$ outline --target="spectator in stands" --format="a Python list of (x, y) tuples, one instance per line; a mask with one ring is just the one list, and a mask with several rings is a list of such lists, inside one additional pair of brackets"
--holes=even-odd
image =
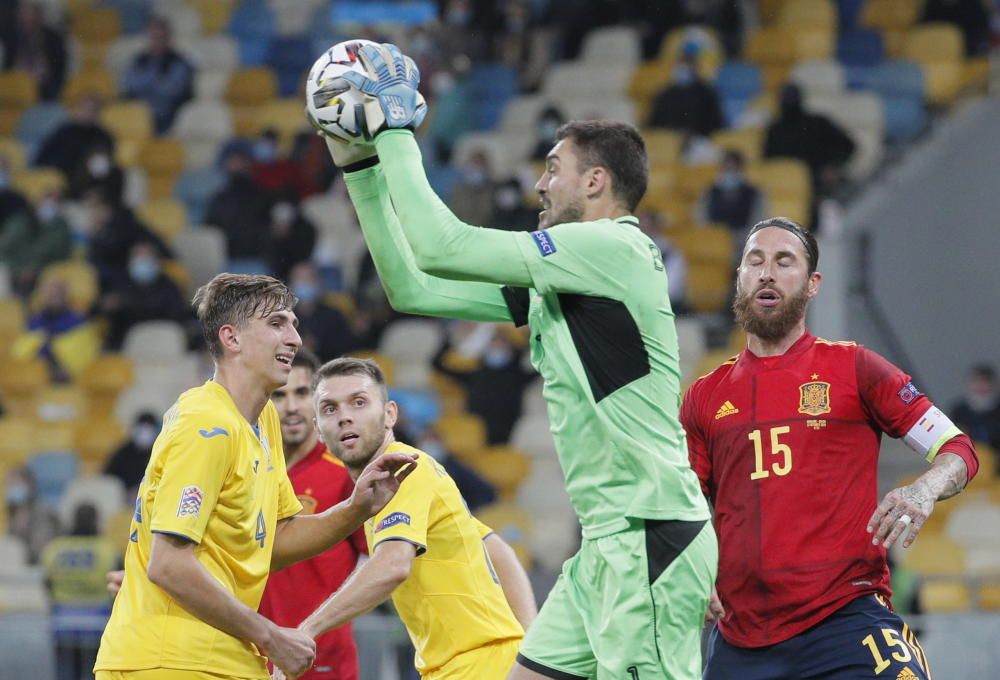
[(735, 149), (725, 150), (719, 173), (713, 183), (702, 197), (696, 209), (696, 222), (725, 224), (733, 233), (734, 241), (742, 244), (748, 228), (763, 218), (764, 208), (763, 194), (747, 179), (744, 171), (745, 165), (743, 154)]
[(455, 215), (469, 224), (484, 225), (493, 223), (493, 197), (495, 185), (489, 158), (484, 150), (478, 149), (472, 152), (461, 170), (461, 176), (454, 186), (449, 203)]
[(39, 497), (36, 482), (30, 471), (24, 467), (13, 468), (7, 475), (6, 484), (7, 524), (9, 534), (23, 541), (27, 548), (27, 557), (30, 564), (37, 564), (46, 544), (60, 532), (59, 522), (54, 512), (42, 502)]
[(290, 290), (299, 300), (295, 310), (299, 320), (298, 330), (304, 345), (315, 353), (323, 361), (327, 361), (361, 348), (359, 344), (350, 320), (341, 310), (325, 304), (319, 273), (311, 261), (302, 261), (291, 268), (288, 281)]
[(2, 224), (9, 218), (19, 213), (30, 209), (30, 205), (23, 195), (11, 186), (10, 161), (4, 156), (0, 154), (0, 224)]
[(467, 56), (461, 54), (454, 57), (448, 67), (439, 70), (430, 77), (429, 86), (434, 102), (434, 114), (428, 125), (428, 137), (434, 150), (435, 156), (439, 163), (447, 163), (450, 159), (455, 144), (462, 135), (474, 128), (474, 103), (472, 99), (472, 84), (469, 74), (472, 64)]
[(289, 272), (296, 263), (310, 259), (316, 242), (317, 234), (315, 226), (301, 213), (300, 207), (295, 201), (295, 195), (286, 195), (285, 199), (274, 204), (271, 210), (271, 215), (266, 252), (269, 264), (274, 276), (282, 280), (287, 280)]
[(488, 444), (505, 444), (509, 439), (511, 431), (521, 414), (521, 403), (524, 390), (538, 375), (523, 363), (523, 349), (513, 343), (509, 331), (490, 324), (454, 323), (449, 328), (449, 335), (432, 361), (434, 368), (460, 382), (467, 390), (466, 409), (485, 420)]
[(684, 45), (681, 56), (673, 68), (671, 83), (654, 98), (648, 126), (677, 130), (685, 134), (705, 137), (724, 126), (724, 120), (717, 93), (712, 85), (701, 78), (698, 72), (698, 57), (700, 48), (694, 41)]
[(669, 296), (674, 314), (682, 314), (688, 311), (686, 299), (687, 271), (687, 263), (684, 255), (669, 239), (665, 234), (664, 229), (666, 225), (662, 214), (651, 211), (645, 211), (638, 215), (641, 230), (658, 246), (664, 266), (664, 270), (669, 282)]
[(130, 248), (127, 269), (128, 279), (103, 294), (99, 303), (99, 310), (109, 320), (106, 344), (110, 350), (116, 351), (120, 349), (128, 331), (138, 323), (154, 320), (168, 320), (183, 324), (191, 319), (190, 307), (175, 283), (163, 270), (160, 254), (155, 244), (148, 241), (138, 241)]
[(977, 56), (986, 54), (989, 50), (990, 36), (990, 16), (982, 0), (925, 0), (920, 22), (945, 22), (952, 23), (960, 29), (963, 35), (966, 56)]
[(742, 52), (743, 34), (744, 28), (743, 3), (730, 0), (684, 0), (684, 5), (687, 23), (714, 28), (717, 32), (727, 57), (738, 59)]
[(764, 157), (788, 157), (801, 160), (809, 166), (811, 172), (814, 192), (820, 193), (833, 188), (842, 181), (844, 167), (854, 153), (855, 145), (852, 139), (839, 127), (825, 116), (809, 113), (804, 109), (801, 90), (796, 84), (785, 84), (781, 92), (779, 117), (768, 127), (764, 148)]
[(276, 131), (267, 129), (254, 144), (253, 149), (254, 164), (253, 179), (256, 184), (266, 191), (277, 194), (294, 193), (299, 201), (317, 192), (317, 186), (300, 164), (292, 159), (281, 156), (279, 145), (280, 140)]
[(72, 352), (73, 346), (67, 347), (73, 338), (81, 337), (80, 332), (84, 332), (87, 321), (87, 315), (74, 309), (70, 304), (69, 289), (63, 279), (53, 277), (43, 281), (41, 289), (38, 293), (40, 309), (28, 319), (27, 329), (31, 347), (37, 348), (37, 355), (48, 362), (50, 374), (53, 382), (67, 382), (70, 376), (69, 367), (63, 364), (67, 351)]
[(82, 503), (75, 508), (72, 534), (54, 539), (45, 548), (42, 559), (51, 600), (51, 627), (55, 644), (57, 680), (76, 680), (89, 674), (94, 664), (100, 637), (110, 615), (112, 600), (106, 588), (106, 573), (121, 566), (120, 552), (109, 539), (100, 535), (97, 509), (92, 503)]
[(3, 32), (2, 38), (3, 68), (7, 70), (15, 69), (27, 72), (37, 81), (41, 99), (50, 100), (57, 98), (62, 87), (66, 73), (67, 53), (64, 36), (53, 28), (45, 25), (41, 4), (34, 2), (22, 2), (19, 9), (16, 24)]
[(134, 245), (139, 242), (152, 243), (161, 257), (170, 258), (173, 254), (165, 243), (136, 218), (131, 209), (121, 204), (113, 204), (101, 189), (92, 189), (87, 192), (85, 199), (89, 238), (87, 246), (88, 258), (97, 270), (101, 291), (107, 291), (127, 284), (130, 254)]
[(60, 191), (52, 190), (45, 194), (35, 209), (21, 211), (0, 224), (0, 262), (7, 264), (11, 273), (15, 291), (25, 296), (32, 288), (38, 274), (47, 264), (68, 258), (71, 251), (70, 230), (63, 216)]
[(142, 412), (136, 418), (127, 441), (122, 444), (110, 457), (103, 471), (104, 474), (114, 476), (120, 479), (127, 491), (127, 497), (133, 497), (141, 481), (150, 457), (153, 444), (161, 429), (161, 425), (156, 416), (150, 412)]
[(222, 230), (226, 237), (228, 254), (231, 260), (259, 260), (264, 259), (272, 204), (272, 199), (255, 184), (251, 177), (253, 162), (250, 148), (244, 142), (232, 142), (222, 152), (222, 163), (228, 178), (227, 184), (211, 198), (206, 213), (205, 222)]
[(540, 113), (536, 122), (535, 134), (536, 142), (530, 158), (535, 161), (544, 161), (555, 142), (555, 134), (559, 127), (566, 122), (565, 116), (558, 107), (550, 105), (544, 108)]
[(71, 199), (80, 199), (93, 190), (98, 190), (114, 206), (121, 206), (124, 202), (124, 193), (125, 177), (123, 169), (117, 165), (111, 148), (97, 144), (87, 153), (70, 178), (67, 193)]
[(965, 395), (952, 406), (951, 415), (956, 425), (968, 434), (973, 440), (989, 444), (1000, 455), (1000, 393), (998, 393), (996, 372), (993, 366), (987, 363), (980, 363), (971, 367), (966, 378)]
[(459, 460), (448, 451), (435, 428), (428, 428), (415, 440), (414, 447), (428, 454), (441, 464), (452, 478), (458, 488), (470, 511), (474, 511), (478, 508), (493, 503), (496, 499), (496, 489), (475, 470)]
[(148, 28), (149, 45), (147, 50), (137, 55), (125, 74), (121, 89), (125, 97), (144, 100), (151, 108), (157, 133), (162, 134), (169, 128), (179, 108), (193, 96), (194, 71), (190, 63), (172, 47), (171, 28), (165, 19), (158, 17), (152, 20)]
[(513, 231), (532, 231), (536, 229), (538, 224), (538, 209), (532, 209), (525, 206), (523, 189), (520, 182), (517, 178), (511, 178), (496, 185), (493, 196), (493, 202), (492, 221), (484, 225), (485, 226)]
[(73, 110), (70, 119), (51, 132), (42, 142), (34, 161), (34, 165), (53, 167), (61, 171), (68, 183), (72, 183), (88, 155), (96, 149), (100, 149), (108, 155), (113, 155), (114, 139), (99, 121), (103, 102), (97, 93), (88, 93), (81, 96)]

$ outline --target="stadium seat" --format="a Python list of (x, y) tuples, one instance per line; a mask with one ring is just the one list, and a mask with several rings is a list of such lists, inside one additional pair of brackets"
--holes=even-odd
[(106, 50), (104, 64), (106, 71), (118, 78), (122, 78), (136, 57), (148, 47), (148, 37), (142, 33), (141, 35), (128, 35), (120, 36), (111, 43)]
[(150, 139), (144, 144), (138, 158), (138, 164), (146, 174), (148, 183), (147, 193), (150, 199), (163, 199), (171, 195), (177, 177), (184, 167), (185, 163), (184, 149), (180, 142), (167, 138)]
[(119, 354), (102, 354), (82, 371), (78, 378), (78, 383), (86, 395), (86, 411), (88, 415), (95, 417), (110, 416), (113, 412), (115, 403), (119, 395), (135, 381), (133, 362), (129, 358)]
[(56, 507), (65, 489), (78, 474), (79, 462), (76, 455), (72, 452), (50, 452), (36, 454), (28, 460), (26, 466), (34, 478), (40, 499), (48, 505)]
[(463, 386), (457, 381), (449, 376), (432, 370), (429, 379), (429, 383), (436, 395), (442, 414), (464, 413), (467, 393)]
[(116, 138), (116, 159), (123, 167), (132, 167), (138, 160), (142, 147), (154, 134), (152, 113), (146, 102), (134, 101), (109, 103), (102, 111), (100, 118), (102, 125)]
[(925, 85), (922, 70), (917, 62), (905, 60), (885, 61), (875, 69), (870, 82), (870, 86), (875, 92), (884, 97), (904, 97), (923, 101), (925, 94)]
[[(196, 63), (199, 71), (204, 70), (224, 72), (231, 72), (239, 68), (239, 47), (233, 38), (225, 34), (204, 36), (186, 41), (188, 52)], [(213, 2), (217, 5), (225, 5), (226, 3)]]
[(125, 490), (121, 481), (116, 477), (105, 475), (97, 475), (88, 477), (80, 477), (72, 481), (67, 488), (60, 503), (59, 510), (60, 520), (64, 526), (72, 526), (73, 515), (78, 505), (85, 502), (93, 504), (98, 512), (98, 524), (102, 531), (107, 521), (126, 505)]
[(863, 179), (872, 173), (878, 166), (884, 154), (885, 114), (881, 98), (870, 92), (852, 92), (834, 96), (810, 95), (807, 99), (806, 107), (816, 113), (826, 115), (850, 134), (856, 145), (855, 151), (847, 166), (847, 175), (853, 179)]
[(475, 453), (486, 445), (486, 426), (481, 417), (468, 413), (444, 414), (435, 425), (435, 430), (439, 435), (446, 450), (462, 460), (469, 460)]
[(186, 269), (190, 278), (190, 285), (194, 288), (199, 287), (223, 270), (227, 258), (225, 237), (218, 229), (207, 227), (191, 227), (176, 235), (171, 246)]
[(58, 102), (44, 102), (35, 105), (24, 111), (19, 119), (15, 134), (33, 157), (36, 149), (54, 130), (66, 120), (67, 115), (65, 109)]
[[(312, 52), (311, 44), (308, 38), (304, 36), (277, 37), (272, 41), (267, 59), (267, 63), (274, 69), (277, 75), (279, 95), (283, 97), (292, 97), (300, 91), (302, 85), (315, 58)], [(301, 101), (301, 96), (295, 98)]]
[(221, 143), (234, 135), (232, 115), (228, 106), (221, 102), (209, 100), (194, 100), (182, 106), (169, 134), (181, 141), (185, 150), (186, 164), (188, 168), (204, 168), (215, 163), (218, 150)]
[(303, 102), (300, 96), (275, 100), (266, 103), (256, 112), (256, 119), (255, 132), (260, 133), (268, 129), (276, 131), (279, 135), (282, 148), (290, 150), (297, 135), (302, 132), (307, 132), (312, 130), (303, 113)]
[(0, 554), (4, 554), (4, 559), (0, 561), (0, 580), (6, 577), (19, 573), (28, 566), (28, 557), (27, 546), (21, 538), (11, 535), (4, 535), (0, 537)]
[(680, 133), (673, 131), (651, 128), (643, 129), (643, 136), (645, 143), (651, 171), (655, 172), (663, 168), (673, 167), (680, 159), (683, 145), (683, 139)]
[(732, 126), (738, 121), (739, 115), (750, 101), (759, 95), (763, 86), (763, 79), (761, 70), (757, 65), (745, 62), (729, 61), (722, 65), (717, 74), (715, 84), (727, 121), (727, 125)]
[(909, 548), (900, 552), (900, 563), (906, 568), (918, 574), (926, 576), (961, 576), (965, 570), (965, 559), (963, 547), (944, 535), (926, 532), (922, 532), (919, 539), (912, 544)]
[(1000, 582), (993, 581), (982, 584), (978, 591), (978, 600), (979, 608), (985, 611), (992, 612), (1000, 611)]
[(726, 227), (718, 226), (706, 226), (691, 229), (679, 230), (673, 230), (669, 232), (669, 239), (683, 253), (688, 264), (717, 264), (732, 268), (734, 243), (731, 230)]
[(861, 13), (860, 22), (861, 26), (880, 30), (888, 33), (903, 31), (911, 26), (917, 19), (921, 10), (922, 0), (867, 0)]
[(648, 118), (655, 96), (669, 84), (671, 74), (669, 65), (666, 61), (657, 60), (642, 63), (632, 70), (627, 87), (627, 94), (634, 102), (639, 120), (644, 123)]
[(518, 73), (513, 67), (502, 64), (483, 63), (473, 67), (468, 77), (469, 89), (469, 97), (473, 106), (475, 119), (474, 130), (492, 130), (497, 126), (506, 103), (516, 95), (519, 89)]
[(733, 269), (731, 262), (693, 262), (688, 264), (686, 295), (687, 302), (694, 311), (701, 313), (714, 313), (723, 311), (729, 299), (732, 289)]
[(52, 191), (62, 191), (65, 187), (65, 180), (63, 175), (57, 170), (46, 168), (24, 170), (12, 174), (12, 184), (29, 199), (31, 203), (37, 204), (43, 196)]
[(57, 452), (58, 453), (73, 452), (75, 423), (71, 421), (44, 421), (36, 420), (36, 428), (35, 435), (32, 445), (32, 454)]
[(468, 458), (468, 462), (472, 465), (479, 474), (497, 489), (500, 500), (505, 501), (513, 501), (520, 485), (529, 476), (531, 469), (531, 462), (525, 453), (509, 446), (490, 446), (476, 452)]
[(712, 28), (700, 25), (690, 25), (678, 27), (672, 30), (664, 36), (657, 59), (666, 65), (668, 73), (672, 70), (672, 66), (690, 44), (697, 47), (698, 72), (707, 81), (713, 80), (718, 69), (725, 60), (726, 56), (717, 32)]
[(919, 63), (924, 71), (928, 99), (932, 104), (941, 105), (952, 101), (957, 95), (963, 83), (963, 70), (964, 50), (962, 34), (954, 25), (942, 23), (920, 24), (906, 32), (901, 49), (901, 56)]
[(112, 74), (101, 68), (91, 68), (86, 70), (82, 70), (70, 76), (63, 88), (61, 96), (62, 103), (69, 109), (74, 108), (83, 96), (96, 95), (105, 103), (112, 102), (116, 99), (118, 91), (117, 84)]
[(777, 23), (786, 26), (797, 29), (809, 29), (835, 33), (838, 28), (838, 22), (837, 9), (831, 0), (798, 0), (792, 2), (785, 3), (778, 12)]
[(148, 26), (151, 15), (150, 3), (145, 0), (102, 0), (103, 5), (117, 10), (121, 24), (122, 31), (126, 34), (142, 34)]
[(5, 412), (19, 416), (33, 417), (37, 411), (37, 398), (49, 382), (48, 366), (44, 360), (34, 357), (18, 359), (6, 358), (0, 368), (0, 391)]
[(24, 170), (27, 164), (26, 152), (21, 142), (16, 139), (0, 137), (0, 157), (7, 161), (8, 168), (11, 173), (16, 173)]
[(232, 110), (233, 123), (236, 133), (240, 135), (249, 135), (256, 132), (256, 120), (259, 107), (276, 98), (278, 89), (277, 79), (273, 71), (266, 67), (254, 67), (239, 70), (233, 73), (227, 86), (226, 99)]
[(452, 157), (452, 164), (458, 167), (462, 167), (474, 152), (481, 151), (485, 152), (490, 162), (492, 173), (495, 177), (507, 177), (514, 173), (518, 165), (528, 153), (534, 140), (533, 136), (516, 137), (504, 131), (491, 131), (487, 132), (470, 132), (461, 137), (455, 147)]
[(201, 34), (200, 13), (186, 2), (179, 2), (168, 0), (154, 0), (155, 12), (169, 22), (173, 34), (178, 44), (183, 44)]
[(238, 40), (241, 64), (245, 66), (257, 66), (265, 62), (269, 51), (271, 42), (276, 34), (276, 18), (273, 11), (263, 3), (250, 2), (240, 4), (230, 18), (228, 26), (229, 32)]
[(379, 352), (391, 358), (400, 367), (405, 363), (429, 366), (432, 358), (440, 348), (444, 339), (444, 331), (440, 322), (436, 320), (400, 319), (390, 324), (383, 333), (378, 348)]
[(37, 422), (33, 417), (10, 414), (9, 410), (0, 420), (0, 467), (14, 468), (27, 461), (33, 452), (35, 444), (35, 431), (37, 427)]
[(23, 71), (17, 70), (0, 72), (0, 109), (8, 109), (20, 112), (35, 104), (38, 100), (38, 90), (36, 82), (30, 75)]
[(96, 302), (98, 294), (98, 282), (96, 270), (88, 262), (77, 260), (68, 260), (47, 265), (43, 270), (35, 287), (36, 293), (31, 298), (31, 309), (38, 309), (40, 305), (40, 299), (37, 292), (42, 289), (50, 278), (56, 278), (64, 281), (69, 292), (69, 301), (73, 309), (88, 314)]
[(555, 456), (555, 446), (548, 419), (544, 412), (534, 412), (526, 411), (518, 420), (511, 433), (510, 444), (535, 459)]
[(127, 435), (127, 431), (115, 417), (110, 416), (100, 419), (86, 419), (78, 422), (74, 430), (74, 448), (78, 453), (84, 469), (89, 472), (95, 472), (103, 468), (107, 460), (117, 447), (122, 444)]
[(71, 35), (83, 44), (100, 44), (107, 45), (121, 33), (121, 23), (117, 10), (111, 7), (92, 7), (86, 11), (77, 13), (72, 17), (70, 29)]
[(235, 3), (223, 2), (216, 0), (188, 0), (188, 4), (194, 7), (199, 14), (201, 27), (204, 34), (211, 35), (216, 34), (223, 30), (230, 20)]
[(788, 71), (798, 58), (797, 33), (785, 27), (776, 26), (763, 28), (751, 33), (744, 46), (744, 58), (762, 68), (764, 88), (770, 91), (775, 91), (785, 82)]
[(607, 26), (594, 29), (585, 36), (580, 56), (580, 60), (586, 63), (598, 64), (612, 62), (627, 64), (633, 66), (638, 65), (641, 59), (640, 48), (640, 39), (636, 29), (628, 26)]
[(837, 61), (826, 59), (828, 60), (808, 60), (800, 62), (794, 67), (791, 73), (791, 80), (808, 93), (835, 96), (841, 94), (846, 86), (846, 76), (843, 68)]
[(676, 183), (677, 195), (689, 206), (698, 201), (714, 180), (718, 172), (718, 168), (714, 165), (683, 165), (678, 167), (676, 173)]
[(85, 408), (84, 402), (85, 396), (76, 384), (52, 384), (43, 388), (39, 393), (37, 399), (36, 416), (43, 422), (65, 421), (72, 421), (82, 416)]
[(24, 306), (19, 298), (8, 296), (0, 299), (0, 357), (6, 356), (11, 346), (24, 330), (25, 324), (25, 317)]
[(484, 524), (490, 528), (512, 547), (522, 565), (527, 569), (531, 568), (533, 561), (531, 550), (531, 543), (533, 532), (533, 520), (530, 514), (515, 504), (501, 502), (477, 509), (475, 515)]
[(853, 30), (839, 35), (836, 51), (836, 58), (847, 68), (856, 67), (873, 67), (879, 65), (884, 60), (885, 46), (881, 33), (874, 30)]
[(763, 152), (764, 138), (766, 130), (762, 126), (732, 130), (721, 130), (711, 135), (711, 140), (716, 147), (721, 150), (732, 149), (740, 151), (748, 165), (753, 165), (761, 161)]
[(128, 332), (124, 340), (122, 353), (132, 361), (137, 369), (145, 363), (153, 362), (158, 363), (168, 362), (183, 357), (186, 350), (187, 340), (183, 329), (178, 323), (170, 321), (147, 321), (135, 325)]
[(795, 159), (781, 158), (767, 160), (755, 167), (750, 169), (748, 173), (751, 180), (762, 190), (771, 195), (805, 196), (808, 200), (811, 194), (811, 181), (808, 166), (803, 162)]
[(163, 198), (149, 201), (140, 206), (136, 213), (140, 220), (146, 224), (152, 231), (165, 241), (169, 243), (187, 227), (187, 218), (185, 206), (182, 202), (174, 198)]
[(972, 596), (969, 586), (964, 582), (957, 580), (935, 580), (925, 581), (919, 588), (918, 596), (921, 612), (928, 614), (952, 613), (970, 611), (972, 602)]

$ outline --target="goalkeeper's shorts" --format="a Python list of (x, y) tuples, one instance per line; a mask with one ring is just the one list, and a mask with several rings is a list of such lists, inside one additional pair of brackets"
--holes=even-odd
[(634, 520), (631, 528), (605, 537), (584, 540), (579, 552), (565, 563), (560, 577), (524, 639), (517, 663), (542, 675), (559, 680), (696, 680), (701, 678), (701, 636), (710, 595), (717, 573), (718, 547), (714, 529), (709, 521)]

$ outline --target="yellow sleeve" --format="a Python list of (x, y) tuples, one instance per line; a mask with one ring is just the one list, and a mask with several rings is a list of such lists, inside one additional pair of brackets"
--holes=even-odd
[(495, 533), (493, 529), (483, 523), (477, 518), (474, 516), (472, 516), (473, 521), (479, 534), (480, 538), (485, 540), (491, 534)]
[(150, 509), (150, 528), (152, 532), (165, 533), (183, 536), (197, 543), (201, 541), (221, 491), (235, 461), (236, 453), (232, 427), (226, 420), (212, 417), (209, 413), (182, 414), (170, 426), (162, 444), (154, 453), (154, 457), (161, 459), (159, 479)]
[(402, 484), (393, 498), (372, 520), (371, 526), (372, 536), (372, 555), (379, 544), (388, 540), (400, 540), (408, 542), (416, 546), (418, 556), (426, 552), (429, 514), (434, 497), (433, 476), (426, 456), (421, 456), (418, 460), (416, 469)]

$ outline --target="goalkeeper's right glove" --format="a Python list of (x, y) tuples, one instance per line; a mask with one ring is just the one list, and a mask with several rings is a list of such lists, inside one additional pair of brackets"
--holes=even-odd
[(427, 111), (426, 103), (418, 91), (420, 71), (411, 58), (404, 56), (395, 45), (384, 43), (380, 45), (363, 45), (357, 53), (368, 76), (351, 70), (340, 76), (361, 92), (372, 97), (365, 105), (367, 133), (372, 139), (380, 132), (386, 129), (415, 129), (423, 120)]
[(347, 172), (358, 170), (374, 165), (377, 161), (376, 151), (373, 143), (355, 144), (349, 144), (326, 132), (307, 109), (306, 116), (310, 124), (325, 141), (335, 165)]

